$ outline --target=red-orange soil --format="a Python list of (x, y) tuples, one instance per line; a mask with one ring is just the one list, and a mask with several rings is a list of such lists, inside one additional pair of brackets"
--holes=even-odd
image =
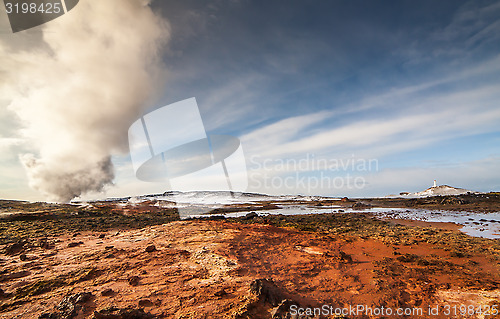
[[(319, 307), (325, 304), (334, 307), (365, 305), (372, 306), (422, 308), (425, 312), (421, 318), (449, 318), (441, 311), (439, 316), (427, 315), (428, 306), (462, 305), (487, 306), (500, 305), (500, 274), (498, 262), (476, 253), (466, 258), (450, 256), (450, 252), (424, 241), (413, 245), (393, 245), (379, 239), (310, 232), (261, 224), (242, 224), (224, 221), (204, 221), (179, 221), (133, 230), (112, 230), (105, 232), (86, 232), (49, 237), (46, 245), (25, 245), (19, 252), (13, 251), (0, 255), (1, 318), (61, 318), (65, 308), (59, 304), (67, 296), (87, 291), (93, 295), (74, 309), (75, 318), (147, 318), (126, 316), (125, 312), (114, 317), (101, 310), (108, 308), (123, 309), (128, 308), (141, 309), (159, 318), (272, 318), (286, 318), (290, 303), (303, 307)], [(482, 318), (485, 316), (474, 315), (469, 318)], [(350, 318), (369, 318), (363, 315)]]

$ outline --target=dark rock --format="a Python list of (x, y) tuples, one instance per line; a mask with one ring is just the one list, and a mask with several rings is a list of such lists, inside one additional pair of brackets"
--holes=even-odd
[(78, 293), (75, 295), (73, 296), (76, 296), (76, 303), (87, 303), (85, 302), (90, 301), (93, 296), (91, 293), (85, 292), (81, 292), (83, 293)]
[(22, 271), (13, 272), (0, 275), (0, 282), (7, 281), (14, 279), (16, 279), (28, 276), (32, 273), (31, 272), (27, 270), (20, 270)]
[(26, 242), (21, 240), (21, 241), (16, 242), (9, 245), (5, 248), (4, 253), (7, 255), (14, 255), (23, 251), (25, 246)]
[(98, 238), (101, 239), (105, 238), (105, 234), (100, 234)]
[(348, 263), (353, 263), (352, 257), (348, 254), (342, 251), (339, 251), (340, 259), (345, 262)]
[(157, 317), (151, 314), (146, 312), (142, 309), (132, 309), (130, 308), (120, 309), (113, 307), (94, 312), (94, 319), (156, 319)]
[(463, 253), (459, 251), (454, 250), (454, 252), (453, 250), (450, 254), (451, 257), (455, 257), (460, 258), (466, 257), (467, 256)]
[(404, 255), (400, 255), (397, 259), (399, 261), (407, 263), (415, 262), (419, 260), (419, 256), (415, 254), (413, 254), (405, 253)]
[(128, 283), (132, 286), (137, 286), (139, 284), (140, 278), (137, 276), (132, 276), (127, 279)]
[(106, 288), (108, 289), (104, 289), (101, 293), (102, 296), (111, 296), (115, 293), (114, 292), (111, 288)]
[(446, 196), (441, 200), (440, 204), (444, 204), (459, 205), (468, 204), (469, 202), (468, 200), (458, 197), (450, 196)]
[(252, 212), (249, 213), (245, 215), (243, 219), (245, 220), (249, 220), (254, 218), (259, 216), (258, 215), (257, 213), (252, 211)]
[(278, 306), (280, 302), (284, 299), (286, 299), (283, 294), (273, 281), (269, 279), (255, 279), (250, 285), (250, 292), (256, 295), (261, 301), (270, 303), (274, 307)]
[(154, 306), (154, 304), (151, 300), (147, 299), (140, 299), (138, 303), (139, 307), (150, 307)]
[(55, 313), (58, 317), (55, 318), (65, 319), (69, 319), (73, 318), (77, 315), (79, 310), (81, 309), (83, 304), (90, 300), (94, 296), (90, 293), (86, 292), (78, 293), (64, 297), (62, 301), (56, 307), (59, 312)]
[(9, 293), (4, 293), (6, 292), (2, 289), (0, 289), (0, 299), (8, 298), (12, 295)]
[(68, 247), (76, 247), (81, 245), (84, 243), (81, 241), (77, 242), (70, 242), (68, 245)]
[(54, 247), (49, 243), (50, 242), (46, 239), (48, 238), (43, 238), (38, 241), (38, 246), (43, 249), (49, 249)]
[(157, 250), (155, 246), (156, 245), (148, 245), (145, 250), (147, 252), (153, 252)]
[(209, 220), (225, 220), (225, 216), (223, 215), (213, 215), (207, 218)]
[(108, 246), (105, 246), (105, 249), (110, 250), (108, 249), (112, 249), (115, 247), (111, 245)]
[(227, 293), (224, 288), (222, 288), (218, 289), (216, 292), (215, 290), (214, 296), (219, 297), (221, 297), (227, 295)]
[(356, 208), (361, 209), (372, 207), (371, 206), (370, 204), (366, 204), (361, 202), (357, 202), (352, 205), (352, 208)]
[(26, 255), (27, 254), (21, 254), (19, 257), (21, 261), (26, 261), (28, 259)]
[[(250, 292), (257, 296), (257, 301), (252, 304), (244, 314), (242, 317), (249, 318), (253, 318), (255, 317), (260, 318), (259, 314), (262, 312), (263, 307), (269, 309), (269, 305), (273, 308), (271, 312), (271, 318), (279, 319), (283, 318), (298, 318), (297, 316), (291, 316), (290, 312), (290, 306), (294, 304), (300, 306), (298, 302), (294, 301), (287, 292), (281, 289), (270, 279), (255, 279), (250, 285)], [(301, 316), (300, 318), (309, 319), (313, 319), (307, 316)], [(265, 317), (269, 318), (269, 314)]]

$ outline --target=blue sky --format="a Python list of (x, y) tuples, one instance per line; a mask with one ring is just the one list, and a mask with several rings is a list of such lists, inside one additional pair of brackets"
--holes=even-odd
[[(249, 177), (249, 191), (272, 193), (295, 193), (340, 196), (380, 196), (403, 191), (419, 191), (432, 185), (432, 181), (479, 191), (500, 191), (500, 1), (237, 1), (202, 1), (152, 2), (153, 11), (165, 18), (170, 26), (170, 39), (161, 57), (167, 71), (167, 79), (151, 109), (195, 96), (208, 134), (226, 134), (239, 137), (246, 157)], [(129, 156), (116, 154), (113, 158), (116, 171), (115, 186), (108, 188), (107, 196), (162, 192), (166, 185), (141, 183), (135, 180)], [(361, 177), (363, 187), (304, 187), (303, 183), (281, 185), (277, 182), (289, 176), (313, 182), (322, 176), (344, 182), (353, 176)], [(369, 170), (340, 170), (312, 168), (314, 162), (355, 160), (359, 161), (377, 160), (378, 166)], [(25, 177), (4, 179), (0, 192), (15, 197), (32, 199), (38, 196), (27, 188)], [(282, 162), (295, 163), (305, 159), (310, 163), (309, 167), (283, 169)], [(4, 156), (3, 164), (15, 166), (13, 156)], [(266, 160), (277, 167), (262, 169)]]
[[(191, 95), (196, 97), (208, 131), (212, 133), (233, 134), (241, 137), (246, 156), (277, 159), (293, 158), (300, 160), (310, 154), (318, 158), (341, 159), (345, 158), (378, 159), (379, 171), (365, 172), (367, 186), (361, 190), (323, 189), (317, 191), (325, 194), (378, 195), (424, 189), (435, 179), (440, 183), (484, 191), (498, 190), (500, 131), (500, 3), (492, 1), (442, 1), (438, 2), (390, 1), (383, 2), (311, 1), (291, 1), (286, 4), (243, 1), (221, 2), (201, 6), (189, 1), (176, 8), (162, 7), (163, 14), (171, 21), (172, 35), (170, 51), (164, 61), (174, 75), (165, 92), (165, 104)], [(334, 172), (341, 177), (349, 172)]]

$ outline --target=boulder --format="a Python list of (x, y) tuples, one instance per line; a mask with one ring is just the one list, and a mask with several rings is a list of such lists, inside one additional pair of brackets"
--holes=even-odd
[(259, 216), (258, 215), (256, 212), (253, 211), (245, 215), (243, 219), (245, 220), (249, 220), (254, 218)]
[(157, 250), (155, 246), (156, 245), (148, 245), (145, 250), (147, 252), (153, 252)]

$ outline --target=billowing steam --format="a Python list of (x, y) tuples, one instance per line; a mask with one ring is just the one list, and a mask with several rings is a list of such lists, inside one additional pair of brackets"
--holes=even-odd
[(4, 56), (0, 65), (0, 86), (10, 102), (9, 108), (19, 116), (24, 126), (21, 134), (33, 143), (38, 150), (37, 155), (25, 154), (20, 156), (30, 181), (30, 186), (44, 193), (51, 200), (66, 201), (90, 191), (101, 191), (105, 185), (112, 183), (114, 176), (110, 155), (127, 151), (127, 132), (129, 125), (141, 115), (157, 91), (163, 77), (161, 58), (159, 52), (168, 39), (168, 24), (152, 12), (148, 1), (134, 0), (82, 0), (75, 8), (63, 16), (43, 26), (43, 41), (25, 51), (13, 51), (0, 42), (0, 53)]

